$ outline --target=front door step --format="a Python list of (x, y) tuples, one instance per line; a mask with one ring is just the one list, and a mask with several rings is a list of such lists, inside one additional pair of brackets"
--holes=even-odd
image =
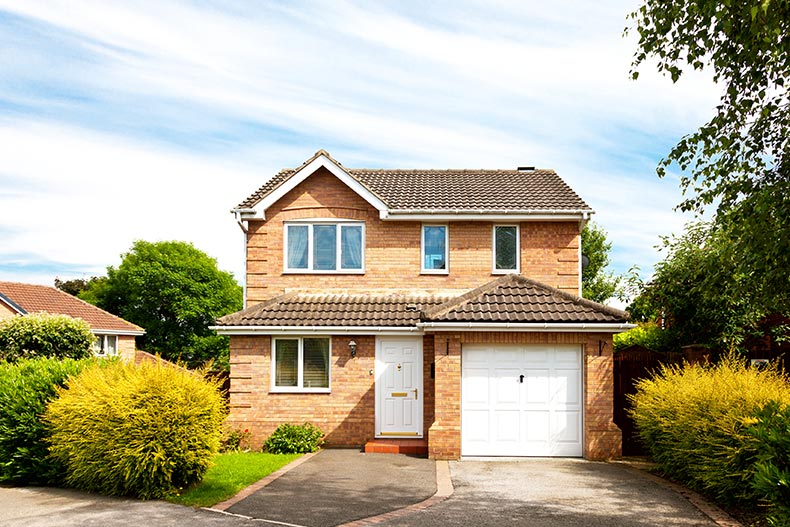
[(423, 438), (419, 439), (400, 439), (376, 438), (366, 443), (364, 449), (364, 453), (380, 453), (403, 454), (422, 456), (428, 456), (428, 444), (427, 439)]

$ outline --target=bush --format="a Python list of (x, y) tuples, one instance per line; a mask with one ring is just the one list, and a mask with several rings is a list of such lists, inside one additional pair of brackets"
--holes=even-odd
[(615, 334), (613, 338), (613, 345), (614, 351), (619, 351), (634, 345), (639, 345), (647, 349), (654, 351), (667, 351), (670, 347), (666, 331), (660, 327), (654, 322), (641, 322), (636, 327), (621, 333)]
[(663, 367), (654, 378), (640, 381), (637, 385), (637, 393), (631, 398), (633, 405), (632, 414), (641, 440), (647, 447), (662, 471), (695, 489), (711, 494), (723, 503), (760, 498), (752, 486), (758, 447), (745, 429), (754, 421), (754, 416), (770, 401), (777, 401), (783, 406), (790, 404), (790, 388), (782, 375), (775, 369), (761, 370), (747, 367), (744, 361), (731, 356), (714, 366), (686, 365), (682, 367)]
[(0, 321), (0, 358), (11, 362), (22, 358), (43, 357), (80, 359), (91, 357), (95, 339), (87, 322), (64, 315), (55, 315), (44, 313), (38, 313), (22, 316), (16, 316)]
[(93, 363), (91, 359), (79, 361), (68, 359), (61, 361), (53, 358), (20, 359), (14, 363), (0, 362), (0, 481), (16, 484), (46, 485), (59, 483), (63, 469), (60, 463), (48, 457), (46, 438), (49, 434), (49, 428), (41, 419), (47, 403), (56, 397), (56, 386), (63, 386), (67, 378), (76, 374), (88, 364)]
[(287, 454), (296, 453), (305, 453), (317, 451), (323, 443), (323, 433), (321, 429), (309, 423), (305, 423), (302, 425), (294, 425), (285, 423), (280, 425), (271, 435), (264, 444), (264, 449), (271, 453)]
[(89, 368), (67, 382), (67, 390), (59, 390), (60, 397), (48, 406), (45, 417), (52, 429), (50, 454), (64, 465), (66, 471), (65, 482), (77, 488), (113, 495), (131, 495), (146, 499), (162, 498), (198, 481), (203, 477), (219, 447), (222, 422), (225, 416), (224, 402), (215, 384), (205, 381), (199, 373), (191, 372), (161, 361), (139, 365), (117, 362), (106, 368)]
[(240, 429), (227, 426), (223, 428), (220, 443), (219, 451), (223, 453), (245, 451), (249, 449), (249, 443), (251, 435), (249, 429)]
[(754, 478), (752, 484), (754, 491), (763, 499), (767, 501), (770, 507), (769, 519), (773, 525), (782, 526), (790, 525), (790, 407), (784, 406), (775, 401), (770, 401), (756, 416), (755, 422), (746, 429), (747, 434), (754, 440), (757, 453)]

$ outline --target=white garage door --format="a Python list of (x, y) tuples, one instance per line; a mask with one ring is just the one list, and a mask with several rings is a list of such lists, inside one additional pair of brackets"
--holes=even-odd
[(462, 456), (583, 456), (581, 349), (579, 345), (464, 345), (462, 356)]

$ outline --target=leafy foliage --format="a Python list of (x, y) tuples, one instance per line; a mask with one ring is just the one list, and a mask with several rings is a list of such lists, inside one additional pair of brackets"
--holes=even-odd
[(264, 448), (267, 452), (280, 454), (303, 453), (316, 452), (323, 443), (324, 433), (317, 427), (307, 422), (302, 425), (296, 425), (284, 423), (280, 425), (264, 443)]
[(790, 404), (790, 387), (784, 377), (775, 369), (760, 370), (747, 367), (745, 362), (730, 356), (714, 366), (686, 365), (682, 367), (663, 367), (654, 378), (641, 380), (637, 385), (637, 392), (632, 398), (633, 407), (632, 412), (640, 438), (647, 447), (661, 470), (695, 489), (709, 493), (724, 503), (731, 503), (738, 500), (749, 501), (763, 497), (751, 486), (757, 470), (759, 445), (746, 428), (756, 421), (755, 416), (771, 401), (776, 401), (784, 407)]
[(79, 361), (71, 359), (38, 358), (34, 359), (21, 359), (14, 363), (0, 362), (0, 481), (16, 484), (43, 485), (55, 484), (59, 482), (63, 469), (60, 463), (48, 457), (47, 439), (50, 428), (40, 419), (48, 402), (56, 398), (56, 386), (63, 386), (69, 377), (75, 375), (88, 364), (92, 363), (92, 359)]
[(64, 315), (56, 315), (44, 313), (35, 313), (22, 316), (13, 317), (0, 321), (0, 359), (11, 361), (23, 358), (38, 357), (47, 357), (79, 359), (91, 356), (95, 340), (89, 325), (83, 320), (74, 318)]
[(218, 269), (216, 261), (189, 243), (173, 241), (156, 243), (136, 241), (118, 268), (108, 267), (107, 281), (98, 281), (80, 296), (84, 299), (93, 300), (100, 307), (145, 328), (146, 334), (138, 339), (138, 348), (158, 353), (167, 360), (182, 360), (193, 366), (211, 360), (227, 366), (229, 341), (227, 337), (219, 336), (207, 327), (218, 317), (239, 310), (242, 306), (242, 290), (231, 274)]
[(619, 296), (621, 278), (606, 270), (610, 262), (609, 254), (612, 248), (612, 244), (607, 238), (607, 233), (599, 226), (592, 222), (588, 222), (583, 229), (581, 237), (582, 249), (582, 254), (588, 258), (588, 263), (582, 272), (582, 297), (597, 302), (602, 303), (614, 296)]
[(634, 313), (636, 307), (642, 320), (652, 320), (660, 316), (666, 323), (666, 344), (676, 348), (684, 345), (701, 344), (721, 349), (737, 349), (745, 337), (758, 331), (758, 323), (766, 313), (745, 286), (747, 279), (739, 270), (736, 253), (733, 249), (733, 242), (726, 231), (712, 224), (700, 222), (688, 225), (683, 236), (665, 238), (663, 248), (667, 253), (665, 259), (656, 265), (653, 280), (644, 287), (640, 297), (629, 308), (633, 319), (640, 320)]
[(664, 176), (669, 165), (677, 164), (683, 172), (680, 182), (686, 199), (678, 206), (683, 210), (700, 210), (717, 203), (717, 221), (729, 231), (743, 288), (752, 292), (753, 301), (780, 311), (790, 309), (790, 231), (786, 227), (790, 212), (790, 134), (790, 94), (787, 83), (790, 63), (790, 3), (784, 0), (746, 0), (739, 2), (712, 0), (646, 0), (631, 16), (631, 27), (626, 30), (638, 33), (639, 41), (632, 65), (632, 76), (636, 78), (640, 66), (650, 59), (656, 59), (658, 71), (669, 75), (676, 83), (685, 69), (712, 69), (714, 79), (724, 90), (713, 117), (696, 131), (683, 137), (660, 164), (658, 174)]
[(746, 433), (754, 439), (758, 451), (756, 461), (754, 477), (752, 483), (754, 491), (769, 503), (772, 509), (769, 518), (772, 524), (778, 526), (790, 525), (790, 407), (771, 400), (767, 405), (758, 412), (754, 423), (747, 427)]
[(68, 381), (66, 390), (59, 390), (59, 398), (50, 403), (45, 414), (45, 420), (51, 429), (51, 456), (65, 467), (65, 482), (77, 488), (113, 495), (131, 495), (146, 499), (163, 498), (201, 480), (218, 450), (225, 407), (217, 386), (204, 380), (201, 375), (161, 361), (136, 365), (117, 361), (104, 368), (94, 367), (83, 370), (78, 376)]
[(667, 341), (667, 332), (665, 331), (654, 322), (639, 322), (636, 327), (624, 332), (613, 335), (613, 345), (615, 352), (632, 346), (637, 345), (653, 351), (669, 351), (670, 347)]
[(88, 279), (81, 279), (61, 280), (60, 278), (56, 277), (54, 281), (54, 286), (58, 289), (72, 295), (81, 297), (82, 294), (93, 288), (97, 287), (97, 284), (106, 281), (106, 277), (94, 276)]
[(226, 426), (223, 427), (219, 450), (222, 453), (245, 451), (248, 450), (251, 434), (249, 429), (243, 429)]

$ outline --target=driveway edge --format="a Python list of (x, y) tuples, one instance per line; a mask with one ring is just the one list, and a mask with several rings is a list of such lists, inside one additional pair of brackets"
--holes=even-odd
[(615, 461), (610, 463), (620, 464), (663, 487), (671, 490), (682, 496), (720, 527), (745, 527), (740, 522), (699, 494), (683, 486), (667, 480), (663, 478), (647, 472), (646, 469), (627, 461)]
[(454, 491), (448, 461), (442, 460), (435, 461), (437, 491), (433, 496), (421, 502), (399, 509), (370, 517), (352, 521), (336, 527), (364, 527), (381, 523), (390, 520), (402, 517), (415, 512), (425, 509), (443, 501), (450, 497)]
[(261, 489), (267, 486), (280, 477), (308, 460), (317, 454), (318, 452), (308, 453), (286, 465), (280, 469), (272, 473), (258, 481), (246, 487), (232, 497), (211, 507), (205, 507), (205, 509), (224, 512), (229, 508), (244, 499)]

